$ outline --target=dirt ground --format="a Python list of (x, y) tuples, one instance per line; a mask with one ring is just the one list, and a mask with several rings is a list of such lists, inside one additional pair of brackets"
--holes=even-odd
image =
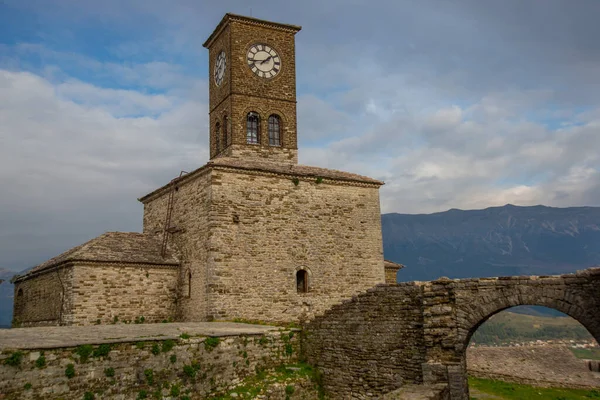
[(542, 386), (581, 388), (600, 387), (600, 374), (589, 371), (584, 361), (575, 357), (571, 351), (565, 346), (528, 346), (526, 347), (483, 347), (469, 348), (467, 352), (467, 364), (470, 375), (483, 378), (490, 378)]

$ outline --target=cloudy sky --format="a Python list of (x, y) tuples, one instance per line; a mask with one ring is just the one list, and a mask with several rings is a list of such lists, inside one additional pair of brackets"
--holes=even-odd
[(183, 0), (1, 0), (0, 9), (0, 267), (22, 270), (106, 231), (141, 231), (142, 206), (135, 199), (170, 180), (182, 170), (195, 169), (207, 161), (207, 51), (201, 46), (226, 11), (304, 26), (296, 36), (300, 163), (346, 170), (385, 180), (381, 193), (383, 212), (426, 213), (456, 208), (468, 209), (507, 204), (567, 206), (600, 206), (600, 1), (493, 0), (415, 1), (385, 0), (253, 0)]

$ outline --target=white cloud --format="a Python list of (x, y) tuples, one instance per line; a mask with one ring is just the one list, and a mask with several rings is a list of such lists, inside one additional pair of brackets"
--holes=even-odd
[[(600, 54), (595, 38), (600, 27), (595, 19), (596, 1), (574, 7), (552, 3), (541, 14), (515, 13), (516, 3), (508, 7), (474, 1), (450, 5), (445, 2), (382, 2), (375, 8), (366, 3), (316, 2), (290, 4), (268, 0), (253, 3), (254, 16), (304, 25), (297, 37), (298, 117), (300, 162), (363, 174), (387, 181), (381, 191), (383, 212), (431, 212), (454, 208), (478, 208), (501, 204), (600, 205), (600, 90)], [(16, 38), (13, 46), (0, 45), (0, 177), (4, 187), (0, 202), (0, 263), (23, 262), (32, 246), (18, 248), (34, 236), (39, 257), (46, 257), (105, 230), (140, 229), (140, 208), (135, 198), (168, 181), (182, 169), (193, 169), (207, 160), (207, 111), (206, 52), (200, 46), (226, 11), (247, 14), (247, 3), (234, 0), (219, 5), (200, 1), (167, 2), (162, 0), (86, 2), (66, 0), (16, 2), (8, 0), (11, 7), (39, 21), (26, 42)], [(81, 33), (103, 37), (101, 46)], [(546, 26), (554, 26), (554, 35), (546, 36)]]
[[(182, 169), (190, 170), (199, 166), (208, 159), (206, 131), (207, 119), (201, 110), (206, 110), (206, 104), (184, 98), (174, 99), (131, 91), (100, 88), (89, 84), (73, 83), (55, 85), (40, 76), (31, 73), (0, 70), (0, 180), (3, 184), (3, 194), (0, 198), (0, 235), (8, 246), (10, 237), (17, 235), (53, 234), (67, 236), (66, 240), (73, 240), (72, 235), (97, 233), (112, 229), (135, 230), (140, 228), (140, 207), (136, 198), (167, 182)], [(118, 108), (131, 111), (158, 113), (155, 117), (122, 117)], [(2, 252), (10, 261), (24, 256), (13, 254), (14, 249), (2, 247)], [(86, 221), (74, 229), (72, 223), (77, 220)]]

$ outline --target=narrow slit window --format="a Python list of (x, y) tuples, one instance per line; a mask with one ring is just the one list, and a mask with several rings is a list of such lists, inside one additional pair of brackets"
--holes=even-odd
[(192, 278), (191, 271), (188, 270), (186, 276), (187, 285), (186, 286), (186, 297), (191, 297), (192, 285)]
[(298, 270), (296, 274), (296, 278), (297, 292), (300, 293), (307, 293), (308, 291), (308, 274), (306, 270)]
[(217, 122), (215, 126), (215, 141), (216, 153), (219, 153), (220, 151), (220, 147), (221, 131), (221, 127), (219, 122)]
[(259, 131), (260, 119), (258, 113), (254, 112), (250, 112), (247, 116), (247, 144), (258, 144), (260, 141)]
[(281, 146), (281, 124), (280, 117), (274, 114), (269, 117), (268, 122), (269, 146)]
[(229, 135), (228, 122), (228, 117), (226, 116), (224, 116), (223, 121), (223, 145), (224, 147), (228, 147), (231, 143), (231, 140)]

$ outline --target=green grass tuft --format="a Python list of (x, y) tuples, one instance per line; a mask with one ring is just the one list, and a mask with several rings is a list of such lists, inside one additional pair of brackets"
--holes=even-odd
[(92, 345), (87, 344), (85, 345), (81, 345), (76, 348), (75, 352), (80, 358), (80, 362), (82, 363), (86, 363), (91, 355), (93, 354), (94, 349)]
[(21, 363), (23, 358), (23, 353), (19, 351), (18, 351), (11, 353), (9, 357), (4, 360), (4, 364), (9, 366), (13, 366), (15, 367), (20, 366)]
[(75, 371), (74, 364), (68, 364), (65, 370), (65, 376), (70, 379), (74, 377), (75, 375)]
[(570, 349), (577, 358), (583, 359), (600, 360), (600, 348), (590, 348), (586, 349), (580, 348), (570, 348)]
[(211, 351), (216, 347), (217, 347), (220, 342), (220, 338), (218, 337), (209, 337), (204, 340), (204, 344), (205, 348), (207, 351)]
[(600, 390), (595, 390), (574, 389), (554, 388), (541, 388), (528, 385), (511, 383), (502, 381), (469, 377), (469, 386), (487, 394), (494, 395), (507, 400), (583, 400), (600, 399)]

